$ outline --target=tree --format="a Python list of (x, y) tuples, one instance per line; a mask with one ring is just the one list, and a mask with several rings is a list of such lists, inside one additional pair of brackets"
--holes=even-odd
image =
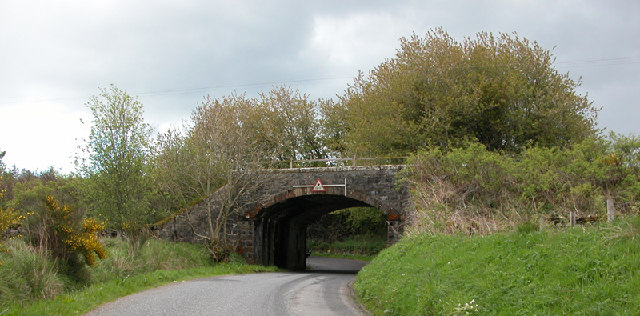
[[(207, 205), (206, 221), (207, 229), (205, 235), (194, 231), (198, 236), (206, 240), (212, 257), (214, 261), (224, 260), (234, 246), (233, 241), (228, 239), (228, 219), (241, 207), (243, 202), (242, 197), (260, 184), (256, 181), (252, 181), (243, 175), (261, 168), (265, 155), (258, 144), (259, 140), (254, 137), (253, 131), (246, 123), (253, 112), (252, 100), (243, 96), (233, 95), (220, 99), (206, 98), (202, 105), (195, 110), (192, 116), (193, 127), (189, 131), (185, 144), (185, 148), (193, 162), (192, 166), (199, 170), (195, 183), (205, 198)], [(215, 191), (217, 193), (216, 198), (210, 198)]]
[(6, 151), (4, 151), (0, 150), (0, 173), (4, 173), (6, 167), (3, 161), (2, 160), (6, 154)]
[(565, 146), (576, 143), (596, 133), (595, 124), (597, 110), (585, 96), (577, 95), (576, 88), (581, 84), (572, 80), (568, 74), (560, 74), (553, 67), (553, 55), (536, 44), (517, 35), (481, 33), (460, 43), (440, 28), (428, 32), (424, 38), (414, 35), (409, 38), (400, 38), (401, 46), (395, 57), (387, 60), (371, 71), (367, 78), (361, 73), (340, 99), (340, 107), (329, 107), (328, 116), (342, 118), (346, 125), (336, 132), (344, 134), (345, 147), (358, 154), (407, 154), (425, 146), (455, 147), (467, 139), (477, 139), (491, 150), (521, 151), (526, 145)]
[(193, 201), (198, 200), (202, 197), (202, 193), (198, 192), (195, 183), (194, 168), (191, 168), (192, 163), (189, 158), (185, 145), (186, 138), (181, 130), (177, 129), (170, 129), (164, 133), (159, 134), (155, 141), (152, 151), (152, 164), (151, 173), (157, 193), (152, 204), (156, 210), (164, 210), (165, 216), (176, 212), (183, 208)]
[(302, 94), (298, 91), (281, 86), (273, 89), (267, 93), (262, 93), (259, 100), (255, 100), (254, 108), (246, 111), (245, 126), (257, 141), (257, 143), (268, 156), (267, 157), (275, 161), (304, 160), (324, 157), (325, 146), (320, 139), (320, 122), (318, 118), (318, 106), (316, 102), (309, 100), (308, 95)]
[(4, 202), (4, 199), (12, 199), (13, 195), (13, 188), (15, 181), (14, 174), (10, 172), (6, 172), (6, 166), (2, 160), (6, 154), (6, 151), (0, 150), (0, 191), (3, 195), (3, 199), (0, 199), (0, 207), (6, 207), (6, 202)]
[(38, 174), (34, 174), (23, 169), (22, 175), (29, 175), (27, 178), (19, 177), (13, 187), (13, 195), (9, 206), (19, 210), (28, 210), (35, 213), (42, 213), (46, 207), (43, 203), (48, 195), (52, 195), (59, 201), (64, 204), (69, 205), (80, 206), (80, 212), (84, 214), (86, 208), (82, 206), (79, 192), (79, 188), (83, 185), (83, 179), (72, 175), (62, 175), (50, 168), (49, 170)]
[(246, 201), (241, 200), (246, 192), (260, 185), (259, 181), (251, 181), (244, 175), (249, 172), (261, 168), (265, 160), (264, 146), (260, 146), (254, 132), (249, 126), (249, 118), (254, 115), (256, 100), (247, 98), (243, 95), (233, 95), (218, 99), (206, 97), (201, 105), (193, 111), (190, 124), (186, 127), (184, 133), (170, 131), (158, 137), (155, 170), (158, 174), (155, 179), (162, 180), (159, 187), (166, 193), (168, 204), (172, 204), (171, 209), (187, 208), (182, 214), (188, 218), (193, 216), (189, 207), (203, 202), (206, 211), (203, 220), (205, 227), (204, 231), (192, 226), (194, 234), (205, 241), (215, 261), (224, 260), (234, 246), (233, 241), (228, 238), (228, 220)]
[(347, 119), (347, 110), (343, 103), (336, 102), (332, 99), (328, 99), (319, 101), (320, 120), (320, 135), (322, 142), (326, 147), (328, 155), (338, 156), (342, 153), (348, 153), (348, 145), (346, 142), (346, 133), (348, 128)]
[(154, 176), (157, 181), (157, 187), (164, 192), (160, 196), (167, 208), (175, 211), (197, 200), (210, 195), (227, 181), (224, 175), (228, 170), (246, 169), (247, 162), (265, 167), (273, 164), (284, 166), (280, 162), (288, 162), (292, 160), (320, 158), (324, 157), (326, 148), (320, 135), (321, 124), (318, 118), (318, 106), (316, 102), (308, 100), (308, 96), (284, 87), (276, 87), (268, 93), (261, 94), (259, 99), (234, 94), (217, 99), (206, 96), (201, 106), (193, 112), (190, 122), (180, 129), (172, 129), (158, 136), (154, 149)]
[(79, 159), (79, 171), (87, 177), (87, 184), (84, 188), (84, 193), (93, 214), (105, 217), (109, 228), (125, 231), (131, 238), (150, 220), (151, 212), (149, 205), (150, 187), (146, 172), (151, 129), (143, 118), (143, 106), (138, 100), (113, 85), (108, 89), (102, 89), (100, 94), (91, 98), (87, 104), (93, 115), (89, 138), (85, 150), (88, 155), (86, 160)]

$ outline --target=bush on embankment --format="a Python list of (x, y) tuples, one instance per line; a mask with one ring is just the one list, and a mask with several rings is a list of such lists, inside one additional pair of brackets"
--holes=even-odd
[(359, 300), (376, 315), (463, 315), (467, 312), (472, 314), (529, 315), (537, 314), (546, 315), (577, 314), (584, 315), (627, 315), (636, 314), (640, 305), (640, 272), (637, 268), (640, 257), (640, 217), (619, 220), (613, 225), (606, 224), (585, 228), (579, 227), (557, 230), (532, 231), (523, 225), (519, 232), (507, 232), (481, 236), (416, 234), (383, 251), (358, 274), (354, 287)]
[(409, 184), (416, 210), (409, 232), (486, 234), (505, 230), (527, 222), (538, 222), (541, 217), (568, 218), (571, 211), (580, 216), (592, 215), (601, 219), (606, 218), (606, 199), (614, 199), (618, 214), (631, 215), (640, 215), (640, 138), (633, 136), (628, 137), (612, 134), (609, 139), (587, 139), (568, 148), (530, 147), (517, 154), (489, 151), (479, 142), (468, 142), (461, 147), (448, 150), (436, 148), (421, 151), (410, 158), (403, 179)]

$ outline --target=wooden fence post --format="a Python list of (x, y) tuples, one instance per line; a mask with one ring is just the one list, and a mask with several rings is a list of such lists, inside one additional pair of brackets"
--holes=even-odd
[(570, 227), (575, 226), (576, 222), (576, 216), (575, 212), (571, 211), (573, 212), (570, 212), (569, 220), (570, 222)]
[(608, 222), (612, 222), (614, 220), (615, 216), (615, 200), (612, 198), (608, 198), (606, 202), (607, 210), (607, 220)]

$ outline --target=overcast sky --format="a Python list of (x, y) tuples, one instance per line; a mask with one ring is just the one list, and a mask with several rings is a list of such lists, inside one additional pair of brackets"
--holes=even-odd
[(625, 134), (640, 135), (640, 1), (548, 1), (538, 0), (490, 1), (240, 1), (209, 1), (187, 0), (165, 1), (73, 1), (0, 0), (0, 150), (6, 150), (5, 165), (41, 171), (53, 166), (64, 173), (73, 171), (72, 158), (79, 139), (88, 137), (88, 127), (80, 123), (81, 118), (91, 121), (85, 102), (111, 83), (140, 98), (145, 108), (145, 118), (158, 131), (185, 120), (206, 94), (218, 97), (237, 91), (253, 96), (283, 83), (315, 98), (330, 98), (342, 93), (359, 69), (367, 72), (394, 55), (401, 36), (424, 35), (429, 29), (440, 27), (459, 40), (481, 31), (517, 33), (522, 37), (537, 41), (556, 56), (556, 69), (582, 81), (581, 94), (587, 93), (596, 106), (600, 107), (599, 127)]

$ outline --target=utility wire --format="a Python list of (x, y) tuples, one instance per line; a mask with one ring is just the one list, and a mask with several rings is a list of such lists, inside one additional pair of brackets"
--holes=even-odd
[[(132, 93), (137, 96), (150, 96), (173, 95), (184, 95), (207, 92), (212, 90), (233, 88), (236, 89), (241, 88), (262, 86), (284, 84), (303, 83), (336, 80), (350, 79), (354, 76), (337, 76), (333, 77), (327, 77), (307, 79), (302, 79), (282, 81), (270, 81), (249, 83), (237, 84), (219, 85), (202, 87), (179, 89), (171, 89)], [(578, 60), (559, 61), (554, 64), (564, 67), (607, 66), (627, 65), (640, 63), (640, 56), (628, 56), (624, 57), (600, 58)], [(31, 103), (54, 102), (80, 100), (87, 100), (89, 97), (66, 97), (47, 99), (25, 100), (17, 100), (0, 102), (0, 105), (6, 105), (29, 102)]]
[(640, 56), (630, 56), (626, 57), (605, 58), (589, 59), (569, 61), (560, 61), (555, 64), (566, 66), (574, 66), (597, 65), (607, 65), (605, 66), (614, 65), (623, 65), (640, 63)]
[(155, 91), (137, 93), (134, 95), (141, 96), (153, 96), (160, 95), (183, 94), (188, 94), (199, 93), (207, 91), (219, 89), (238, 88), (261, 86), (284, 84), (301, 83), (335, 80), (353, 79), (352, 76), (345, 76), (341, 77), (332, 77), (309, 79), (304, 79), (281, 81), (267, 81), (263, 82), (249, 83), (233, 85), (220, 85), (205, 87), (196, 88), (178, 89), (171, 89)]
[[(301, 79), (281, 81), (268, 81), (251, 83), (220, 85), (202, 87), (179, 89), (171, 89), (141, 92), (133, 92), (130, 94), (137, 96), (149, 96), (172, 95), (184, 95), (207, 92), (212, 90), (233, 88), (234, 89), (250, 87), (274, 85), (285, 84), (304, 83), (324, 81), (352, 79), (352, 76), (337, 76), (335, 77), (328, 77), (308, 79)], [(7, 105), (30, 102), (31, 103), (54, 102), (80, 100), (87, 100), (89, 96), (79, 97), (65, 97), (44, 99), (26, 100), (17, 100), (0, 102), (0, 105)]]

